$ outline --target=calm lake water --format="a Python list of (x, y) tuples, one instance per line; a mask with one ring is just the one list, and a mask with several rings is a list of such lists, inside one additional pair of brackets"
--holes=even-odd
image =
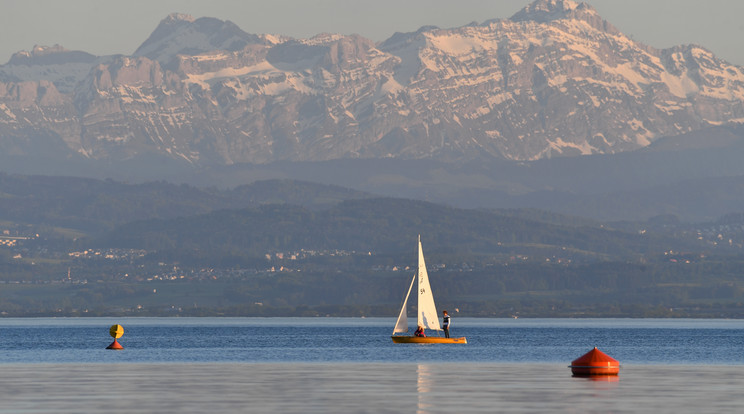
[[(192, 413), (214, 412), (289, 413), (368, 413), (603, 412), (629, 413), (740, 412), (744, 409), (744, 320), (590, 319), (453, 319), (452, 335), (468, 337), (468, 345), (429, 345), (393, 344), (390, 339), (394, 318), (114, 318), (67, 319), (41, 318), (37, 319), (0, 319), (0, 413)], [(596, 346), (621, 362), (620, 376), (595, 380), (571, 377), (569, 363)], [(124, 327), (123, 352), (104, 349), (112, 340), (107, 329), (116, 322)]]

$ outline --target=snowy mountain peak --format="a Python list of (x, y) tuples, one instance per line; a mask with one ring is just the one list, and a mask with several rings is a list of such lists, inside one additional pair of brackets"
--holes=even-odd
[(542, 23), (558, 20), (572, 18), (581, 18), (598, 16), (598, 12), (586, 3), (579, 3), (569, 0), (536, 0), (512, 16), (510, 20), (515, 21), (534, 21)]
[(170, 13), (166, 18), (161, 21), (161, 24), (165, 23), (166, 24), (182, 21), (188, 22), (190, 23), (195, 21), (196, 19), (192, 16), (188, 14), (178, 13)]
[(575, 10), (580, 4), (570, 0), (536, 0), (525, 8), (534, 11), (542, 11), (546, 12), (565, 11)]
[(74, 63), (78, 62), (83, 63), (91, 63), (96, 60), (96, 56), (80, 51), (70, 51), (57, 44), (51, 47), (45, 46), (35, 45), (31, 51), (20, 51), (14, 54), (7, 65), (46, 65), (55, 64)]
[(65, 52), (69, 51), (61, 46), (57, 44), (53, 45), (55, 46), (49, 47), (50, 46), (34, 45), (30, 51), (25, 51), (25, 50), (17, 52), (13, 55), (9, 63), (13, 63), (13, 60), (20, 61), (26, 61), (30, 59), (38, 57), (43, 56)]
[(568, 20), (574, 20), (586, 22), (592, 27), (601, 31), (613, 34), (621, 33), (613, 26), (602, 18), (595, 9), (586, 3), (579, 3), (569, 0), (536, 0), (512, 16), (509, 20), (516, 22), (526, 22), (530, 21), (540, 23), (550, 23), (555, 21)]
[(146, 41), (136, 50), (133, 56), (140, 57), (144, 56), (158, 61), (162, 64), (173, 62), (178, 55), (187, 55), (192, 56), (217, 50), (236, 51), (243, 49), (246, 45), (256, 43), (264, 43), (259, 37), (245, 32), (232, 22), (206, 17), (195, 19), (189, 15), (173, 13), (161, 21), (159, 25)]
[(54, 53), (58, 53), (67, 51), (68, 50), (58, 44), (53, 45), (55, 46), (49, 47), (50, 46), (35, 45), (32, 50), (31, 53), (32, 56), (37, 56), (46, 55)]
[(511, 19), (515, 21), (532, 20), (543, 22), (566, 18), (573, 11), (579, 8), (579, 4), (570, 0), (537, 0), (528, 5), (514, 15)]

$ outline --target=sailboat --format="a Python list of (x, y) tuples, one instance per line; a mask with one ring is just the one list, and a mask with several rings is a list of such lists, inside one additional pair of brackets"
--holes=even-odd
[(418, 240), (418, 266), (417, 271), (414, 275), (405, 298), (393, 332), (392, 339), (394, 343), (468, 343), (465, 337), (454, 338), (436, 337), (419, 337), (408, 334), (407, 302), (416, 279), (418, 279), (417, 326), (421, 326), (425, 329), (439, 331), (441, 330), (434, 300), (430, 285), (422, 248), (420, 234)]

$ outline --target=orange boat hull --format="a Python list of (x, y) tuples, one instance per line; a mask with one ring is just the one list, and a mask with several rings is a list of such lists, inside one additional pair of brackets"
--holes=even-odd
[(392, 336), (393, 343), (446, 343), (467, 344), (467, 341), (465, 337), (454, 338), (434, 337), (426, 337), (404, 336)]

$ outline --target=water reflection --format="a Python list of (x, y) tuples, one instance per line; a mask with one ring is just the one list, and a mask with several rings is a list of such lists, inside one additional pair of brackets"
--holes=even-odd
[(585, 377), (577, 376), (573, 376), (576, 378), (582, 378), (589, 381), (595, 382), (614, 383), (619, 382), (619, 379), (620, 380), (618, 375), (595, 375), (591, 376), (583, 376)]
[[(539, 413), (627, 413), (650, 412), (657, 413), (744, 412), (744, 399), (741, 395), (741, 366), (626, 366), (621, 382), (618, 377), (573, 378), (563, 364), (436, 363), (430, 364), (285, 363), (281, 364), (198, 363), (187, 364), (5, 364), (0, 379), (0, 414), (20, 412), (98, 414), (171, 412), (188, 413), (228, 413), (277, 414), (392, 413), (411, 412), (414, 403), (418, 414)], [(112, 380), (112, 386), (103, 380)]]
[(417, 414), (428, 414), (432, 403), (436, 399), (434, 395), (431, 394), (432, 378), (431, 370), (429, 366), (425, 364), (417, 364), (417, 397), (418, 399)]

